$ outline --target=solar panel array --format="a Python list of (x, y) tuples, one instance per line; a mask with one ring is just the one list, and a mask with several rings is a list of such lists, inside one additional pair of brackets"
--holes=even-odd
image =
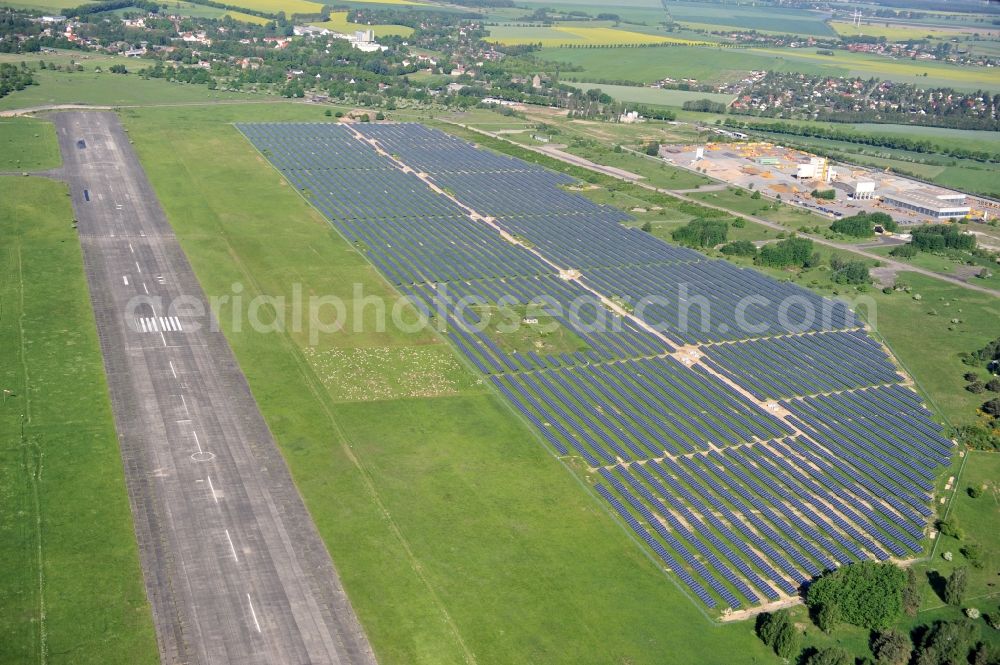
[[(882, 349), (858, 324), (849, 308), (800, 288), (667, 243), (621, 224), (627, 216), (564, 189), (573, 179), (509, 157), (484, 151), (456, 138), (419, 125), (250, 124), (239, 129), (391, 282), (431, 313), (441, 298), (472, 305), (446, 309), (438, 323), (455, 346), (539, 432), (556, 453), (584, 461), (599, 493), (689, 591), (709, 608), (738, 608), (784, 598), (825, 569), (859, 560), (910, 556), (920, 551), (936, 473), (948, 463), (952, 445)], [(519, 306), (544, 300), (553, 321), (576, 337), (578, 349), (541, 351), (513, 349), (482, 313), (506, 300)], [(591, 306), (572, 310), (581, 295), (591, 297)]]

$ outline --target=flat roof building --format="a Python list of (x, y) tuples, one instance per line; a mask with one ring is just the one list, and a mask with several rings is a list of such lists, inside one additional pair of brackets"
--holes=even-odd
[(929, 196), (922, 193), (882, 193), (882, 200), (904, 210), (910, 210), (935, 219), (949, 219), (965, 217), (971, 210), (970, 206), (964, 204), (965, 195), (956, 197), (948, 193), (946, 197), (936, 196)]

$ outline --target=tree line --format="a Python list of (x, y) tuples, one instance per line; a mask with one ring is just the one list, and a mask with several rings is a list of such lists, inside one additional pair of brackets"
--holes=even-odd
[(985, 162), (1000, 162), (1000, 153), (983, 150), (972, 150), (958, 146), (942, 144), (925, 139), (920, 139), (898, 136), (858, 133), (836, 128), (830, 128), (820, 125), (779, 122), (771, 123), (759, 123), (739, 121), (728, 117), (724, 122), (726, 126), (738, 129), (764, 131), (772, 133), (819, 138), (872, 146), (903, 150), (917, 153), (942, 154), (957, 158)]

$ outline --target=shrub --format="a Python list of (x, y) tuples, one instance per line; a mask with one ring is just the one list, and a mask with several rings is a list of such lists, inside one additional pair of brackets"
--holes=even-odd
[(839, 605), (835, 602), (829, 602), (820, 606), (815, 617), (816, 624), (823, 632), (830, 633), (839, 620)]
[(728, 243), (719, 249), (724, 255), (738, 256), (755, 256), (757, 252), (756, 246), (750, 241), (743, 240)]
[(897, 630), (890, 630), (879, 634), (873, 639), (871, 647), (876, 659), (877, 665), (906, 665), (909, 661), (913, 651), (912, 643), (909, 637)]
[(652, 232), (652, 225), (650, 221), (647, 221), (642, 224), (641, 229), (643, 231), (649, 233), (647, 232)]
[(946, 249), (954, 249), (966, 251), (972, 251), (976, 246), (976, 237), (960, 230), (956, 225), (941, 224), (939, 225), (924, 225), (912, 231), (912, 244), (919, 249), (925, 251), (942, 251)]
[(993, 418), (1000, 418), (1000, 398), (994, 398), (982, 404), (981, 409), (985, 414), (995, 417)]
[(826, 573), (810, 586), (806, 595), (806, 602), (816, 617), (824, 605), (837, 605), (840, 620), (862, 628), (875, 629), (885, 628), (893, 624), (900, 615), (903, 605), (903, 592), (907, 585), (907, 575), (902, 569), (891, 563), (878, 563), (866, 561), (846, 566)]
[(805, 665), (854, 665), (855, 661), (854, 657), (844, 649), (835, 646), (833, 647), (827, 647), (813, 653), (804, 661)]
[(833, 232), (856, 237), (870, 237), (874, 236), (874, 224), (867, 213), (859, 213), (853, 216), (843, 217), (834, 221), (830, 227)]
[(793, 237), (776, 243), (763, 246), (757, 256), (757, 264), (772, 267), (788, 267), (792, 266), (803, 267), (810, 267), (816, 263), (816, 258), (813, 254), (813, 243), (810, 239)]
[(836, 197), (836, 190), (832, 189), (822, 190), (814, 189), (811, 193), (812, 198), (827, 200), (834, 200)]
[(870, 281), (869, 270), (866, 264), (860, 261), (850, 261), (839, 265), (832, 276), (832, 281), (839, 284), (863, 284)]
[(673, 231), (671, 235), (674, 240), (686, 246), (702, 248), (714, 246), (725, 242), (728, 232), (728, 223), (723, 220), (697, 218), (693, 220), (684, 226)]
[(907, 581), (902, 593), (902, 597), (903, 611), (909, 616), (915, 616), (920, 607), (920, 587), (918, 578), (916, 572), (911, 568), (906, 568)]
[(951, 665), (968, 662), (968, 656), (978, 637), (978, 628), (975, 623), (966, 619), (936, 621), (925, 633), (917, 650), (917, 656), (916, 663), (923, 665)]
[(947, 579), (944, 590), (944, 599), (946, 603), (957, 606), (961, 605), (967, 590), (968, 583), (967, 578), (967, 572), (965, 568), (956, 568)]
[(937, 525), (938, 530), (944, 535), (952, 537), (961, 541), (963, 533), (957, 522), (952, 516), (946, 519), (938, 520)]
[(774, 650), (779, 657), (788, 658), (798, 650), (798, 638), (788, 610), (783, 609), (772, 613), (765, 613), (758, 616), (756, 628), (758, 635), (763, 642)]
[(908, 243), (894, 248), (889, 252), (890, 256), (900, 258), (911, 258), (917, 254), (919, 250), (912, 244)]
[(996, 378), (992, 378), (989, 382), (986, 383), (985, 388), (992, 392), (996, 392), (1000, 393), (1000, 379)]
[(981, 487), (971, 486), (966, 490), (968, 494), (971, 498), (976, 499), (981, 497), (983, 493), (983, 489)]
[(983, 548), (979, 543), (973, 542), (969, 542), (960, 548), (960, 552), (972, 566), (978, 569), (984, 567), (983, 556)]
[(975, 380), (967, 385), (965, 388), (967, 391), (976, 394), (982, 394), (985, 390), (985, 385), (979, 380)]

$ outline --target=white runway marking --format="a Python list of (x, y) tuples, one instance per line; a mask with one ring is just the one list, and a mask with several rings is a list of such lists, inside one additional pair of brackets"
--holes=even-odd
[(129, 242), (129, 247), (131, 252), (134, 253), (134, 249), (132, 244), (130, 243)]
[(261, 628), (257, 618), (256, 612), (255, 612), (251, 597), (249, 593), (247, 593), (247, 598), (249, 605), (254, 624), (258, 633), (261, 633)]
[(142, 273), (141, 267), (139, 266), (138, 262), (135, 262), (136, 267), (139, 273)]
[(128, 285), (129, 283), (128, 278), (127, 276), (123, 276), (123, 281), (124, 285)]
[(239, 561), (235, 548), (228, 529), (225, 530), (227, 540), (232, 554), (235, 561), (238, 563)]
[(219, 503), (217, 495), (213, 484), (210, 476), (207, 476), (207, 480), (211, 491), (213, 500), (217, 504)]
[(200, 444), (200, 440), (199, 439), (196, 431), (192, 430), (192, 434), (197, 446), (199, 454), (200, 453), (204, 452), (203, 451)]
[(161, 331), (160, 333), (161, 339), (164, 347), (166, 347), (168, 346), (167, 341), (165, 337)]
[(172, 374), (175, 379), (177, 378), (177, 373), (172, 361), (168, 361)]
[(181, 395), (182, 405), (184, 409), (186, 415), (190, 415), (186, 402), (184, 395)]
[[(161, 338), (163, 332), (183, 332), (183, 327), (177, 317), (155, 317), (143, 317), (136, 319), (136, 329), (145, 332), (157, 332), (161, 334)], [(164, 343), (166, 347), (165, 336)]]
[(143, 288), (146, 294), (150, 294), (149, 293), (148, 289), (145, 283), (143, 283)]

